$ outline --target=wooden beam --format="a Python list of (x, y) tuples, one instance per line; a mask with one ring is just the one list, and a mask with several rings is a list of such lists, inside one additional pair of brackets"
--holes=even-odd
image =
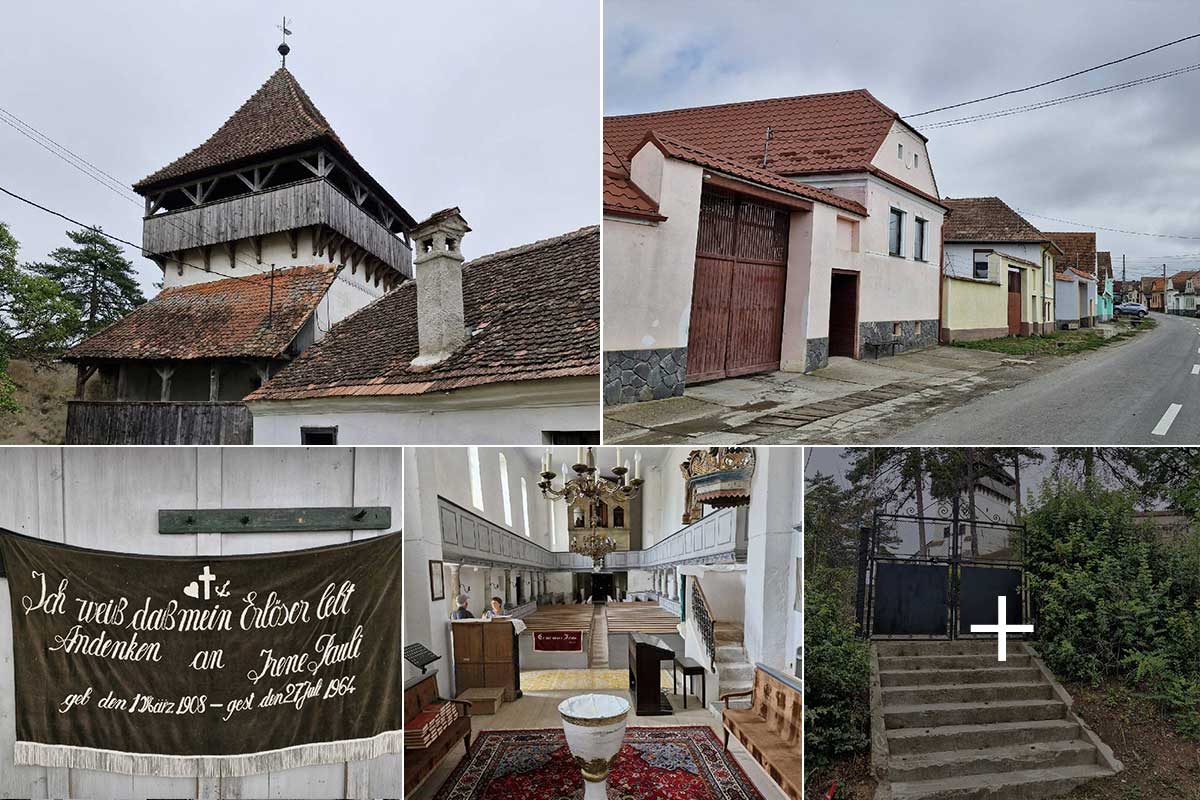
[(251, 237), (254, 249), (256, 261), (258, 264), (262, 264), (262, 236), (254, 236)]
[[(267, 168), (265, 174), (261, 176), (261, 179), (257, 179), (259, 191), (262, 191), (266, 186), (273, 174), (277, 170), (278, 163), (274, 163)], [(256, 168), (256, 175), (258, 174), (259, 168)]]
[(235, 239), (224, 243), (225, 248), (231, 269), (236, 267), (237, 240)]
[(184, 272), (184, 266), (183, 251), (177, 251), (172, 254), (177, 266), (177, 275), (182, 276)]
[(203, 262), (205, 271), (211, 271), (211, 246), (206, 245), (202, 247)]
[[(258, 191), (256, 180), (251, 178), (247, 178), (243, 172), (236, 172), (235, 174), (250, 191)], [(257, 167), (254, 171), (257, 172)]]
[(217, 402), (219, 398), (220, 376), (220, 368), (218, 363), (213, 363), (210, 367), (210, 375), (209, 398), (209, 402)]
[(171, 380), (176, 367), (170, 364), (155, 366), (155, 370), (159, 376), (161, 384), (160, 401), (170, 401)]
[(354, 506), (350, 507), (301, 507), (279, 508), (213, 509), (159, 509), (159, 534), (298, 532), (311, 532), (357, 530), (385, 530), (391, 527), (391, 508), (387, 506)]
[(181, 186), (180, 190), (192, 201), (193, 205), (200, 205), (201, 203), (199, 192), (200, 184), (198, 183), (194, 185), (195, 187), (195, 191), (190, 191), (187, 186)]
[(292, 258), (298, 258), (298, 249), (299, 231), (294, 228), (287, 230), (287, 234), (290, 246)]
[(312, 248), (312, 255), (315, 257), (318, 253), (318, 247), (322, 226), (320, 223), (312, 226), (311, 225)]

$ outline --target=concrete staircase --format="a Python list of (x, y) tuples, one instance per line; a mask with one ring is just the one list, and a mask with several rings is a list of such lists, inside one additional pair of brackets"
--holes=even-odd
[(609, 665), (608, 638), (608, 629), (607, 618), (604, 604), (599, 604), (594, 606), (588, 657), (588, 669), (607, 669)]
[(995, 641), (876, 642), (882, 733), (873, 725), (874, 748), (881, 748), (880, 733), (886, 737), (887, 767), (876, 797), (897, 800), (1021, 800), (1056, 797), (1092, 779), (1114, 775), (1120, 767), (1104, 744), (1070, 711), (1066, 692), (1052, 683), (1022, 643), (1009, 642), (1007, 662), (997, 661)]
[[(742, 624), (729, 622), (714, 622), (715, 656), (717, 680), (720, 695), (753, 689), (754, 667), (749, 661), (743, 644), (744, 630)], [(730, 701), (730, 708), (750, 708), (753, 698), (745, 697)], [(715, 700), (710, 706), (718, 715), (725, 704)]]

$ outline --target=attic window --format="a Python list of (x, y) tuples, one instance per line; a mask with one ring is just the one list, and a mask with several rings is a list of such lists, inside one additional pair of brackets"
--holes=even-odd
[(919, 167), (919, 154), (914, 154), (913, 161), (913, 167), (915, 168)]
[(903, 161), (904, 155), (904, 149), (902, 143), (897, 143), (897, 155), (898, 159)]
[(427, 253), (432, 252), (433, 248), (433, 238), (428, 238), (421, 241), (421, 251)]

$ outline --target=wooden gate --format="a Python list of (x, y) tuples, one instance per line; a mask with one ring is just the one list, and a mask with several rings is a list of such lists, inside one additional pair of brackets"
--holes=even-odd
[(688, 341), (688, 382), (695, 382), (778, 369), (780, 362), (790, 212), (732, 195), (706, 191), (702, 194)]
[(1020, 330), (1022, 301), (1021, 294), (1021, 275), (1019, 271), (1008, 271), (1008, 335), (1013, 336), (1020, 335)]

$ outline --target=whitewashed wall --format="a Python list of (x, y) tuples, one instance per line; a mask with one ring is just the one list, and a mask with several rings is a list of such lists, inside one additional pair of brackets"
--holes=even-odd
[[(0, 526), (49, 540), (100, 549), (168, 555), (226, 555), (278, 551), (333, 544), (378, 535), (373, 531), (243, 534), (159, 535), (157, 513), (160, 508), (191, 508), (391, 505), (394, 530), (401, 526), (402, 451), (388, 448), (0, 448)], [(11, 607), (6, 580), (0, 580), (0, 797), (324, 798), (402, 796), (401, 754), (362, 762), (309, 767), (234, 779), (206, 780), (132, 776), (83, 770), (15, 766), (12, 759), (15, 733)]]

